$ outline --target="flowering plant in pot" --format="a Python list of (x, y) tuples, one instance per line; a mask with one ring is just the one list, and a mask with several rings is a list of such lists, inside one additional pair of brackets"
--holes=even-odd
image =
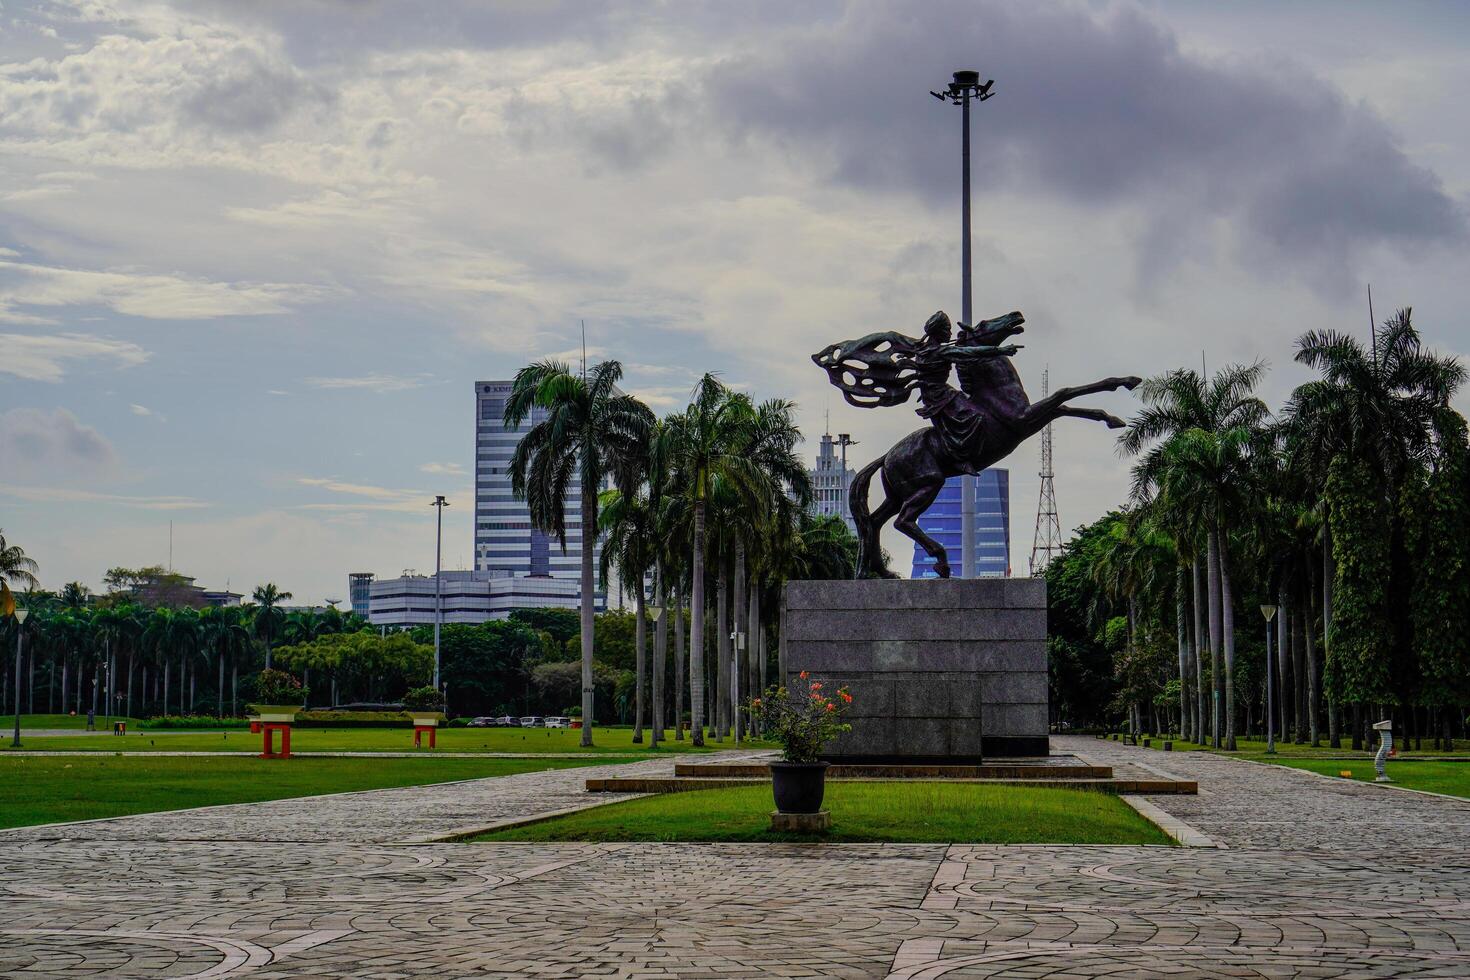
[(818, 813), (823, 801), (827, 763), (819, 758), (821, 751), (836, 736), (851, 729), (841, 719), (853, 700), (845, 686), (828, 695), (823, 682), (812, 680), (805, 670), (799, 676), (800, 685), (794, 690), (784, 687), (772, 687), (763, 696), (749, 700), (746, 708), (751, 717), (759, 722), (763, 734), (782, 746), (782, 761), (770, 763), (775, 803), (778, 811), (784, 813)]
[(286, 671), (265, 668), (256, 676), (254, 683), (256, 702), (247, 707), (256, 712), (262, 721), (273, 722), (291, 722), (305, 703), (307, 692), (299, 680)]

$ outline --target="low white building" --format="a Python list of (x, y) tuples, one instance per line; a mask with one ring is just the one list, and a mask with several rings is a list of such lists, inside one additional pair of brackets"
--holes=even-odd
[[(486, 570), (446, 570), (441, 572), (442, 623), (478, 624), (493, 619), (506, 619), (515, 608), (579, 608), (580, 596), (579, 583), (576, 579), (539, 576), (515, 576), (508, 569)], [(435, 581), (433, 575), (408, 575), (371, 581), (367, 617), (372, 626), (432, 625), (435, 619)], [(595, 609), (600, 612), (605, 610), (605, 598), (599, 592)]]

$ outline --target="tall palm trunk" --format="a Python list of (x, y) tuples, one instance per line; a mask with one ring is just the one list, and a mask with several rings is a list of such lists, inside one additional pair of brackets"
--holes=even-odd
[[(763, 633), (760, 620), (760, 587), (753, 573), (748, 584), (747, 623), (747, 654), (748, 690), (751, 697), (759, 696), (764, 689), (763, 652)], [(755, 723), (752, 719), (752, 736), (756, 735), (754, 729)]]
[[(1322, 536), (1322, 583), (1324, 663), (1329, 655), (1330, 635), (1333, 607), (1333, 578), (1335, 571), (1328, 528), (1324, 526)], [(1327, 702), (1329, 733), (1329, 748), (1341, 748), (1339, 709), (1335, 695), (1331, 692), (1327, 692)]]
[(685, 647), (683, 625), (683, 598), (680, 590), (676, 588), (673, 593), (674, 611), (674, 641), (675, 645), (674, 666), (674, 718), (675, 740), (683, 741), (683, 722), (685, 670)]
[(1275, 707), (1278, 738), (1287, 739), (1289, 724), (1288, 700), (1286, 692), (1290, 690), (1290, 662), (1287, 655), (1288, 647), (1290, 611), (1289, 594), (1283, 577), (1277, 588), (1278, 615), (1274, 624), (1276, 635), (1276, 702)]
[(1192, 604), (1194, 608), (1194, 656), (1195, 678), (1195, 728), (1193, 741), (1204, 746), (1204, 652), (1205, 644), (1204, 621), (1204, 573), (1200, 566), (1200, 555), (1195, 555), (1189, 575)]
[(62, 661), (62, 670), (61, 693), (62, 710), (65, 714), (68, 686), (68, 675), (69, 659), (63, 652)]
[[(1314, 747), (1320, 747), (1319, 714), (1319, 676), (1315, 637), (1315, 622), (1313, 602), (1313, 584), (1309, 573), (1304, 588), (1303, 604), (1305, 612), (1304, 620), (1306, 653), (1307, 710), (1310, 744)], [(1305, 566), (1310, 567), (1311, 563), (1307, 561)]]
[(217, 717), (224, 718), (223, 707), (224, 681), (224, 656), (223, 651), (217, 651)]
[(1207, 559), (1209, 642), (1212, 671), (1211, 678), (1210, 737), (1212, 747), (1217, 748), (1221, 747), (1220, 713), (1221, 685), (1220, 655), (1222, 643), (1221, 596), (1221, 581), (1218, 549), (1219, 539), (1217, 526), (1210, 526), (1207, 537)]
[(730, 687), (731, 680), (729, 630), (729, 578), (727, 574), (727, 556), (722, 553), (716, 560), (716, 634), (715, 638), (717, 681), (715, 688), (717, 693), (716, 714), (716, 740), (720, 741), (731, 732), (732, 715), (731, 706), (734, 695)]
[(635, 610), (635, 669), (636, 673), (635, 694), (634, 730), (632, 740), (636, 744), (641, 744), (643, 740), (643, 720), (645, 705), (645, 679), (647, 667), (646, 648), (646, 624), (645, 613), (646, 607), (643, 587), (641, 580), (636, 587)]
[(1302, 583), (1303, 594), (1296, 601), (1292, 632), (1293, 696), (1295, 729), (1294, 740), (1297, 744), (1305, 744), (1307, 740), (1307, 721), (1305, 716), (1307, 708), (1307, 692), (1305, 654), (1306, 621), (1309, 616), (1309, 603), (1306, 583)]
[(128, 664), (126, 690), (126, 706), (125, 717), (132, 717), (133, 691), (134, 656), (131, 652), (128, 658)]
[[(737, 536), (733, 561), (732, 612), (733, 630), (737, 638), (731, 642), (732, 660), (732, 712), (737, 730), (743, 732), (746, 727), (746, 720), (738, 709), (744, 694), (749, 695), (751, 691), (750, 673), (747, 667), (747, 652), (749, 648), (748, 617), (747, 573), (744, 541)], [(738, 639), (745, 636), (746, 648), (742, 649)]]
[(1179, 730), (1181, 737), (1187, 737), (1190, 698), (1189, 683), (1189, 655), (1186, 620), (1187, 606), (1185, 570), (1183, 564), (1176, 564), (1175, 600), (1176, 633), (1180, 687), (1180, 721)]
[(1227, 532), (1221, 522), (1217, 548), (1220, 568), (1221, 590), (1221, 608), (1225, 669), (1224, 673), (1226, 726), (1226, 748), (1232, 751), (1236, 749), (1236, 723), (1234, 678), (1235, 648), (1235, 638), (1232, 581), (1229, 573), (1228, 546)]
[(593, 746), (594, 702), (593, 662), (594, 650), (594, 596), (593, 555), (597, 532), (597, 511), (596, 488), (584, 475), (581, 484), (581, 597), (580, 601), (582, 705), (581, 747)]
[(667, 659), (668, 619), (669, 613), (663, 570), (661, 564), (655, 564), (655, 592), (656, 602), (661, 611), (656, 622), (653, 644), (652, 685), (652, 707), (650, 744), (656, 746), (663, 738), (665, 724), (663, 691)]
[(168, 701), (170, 681), (170, 665), (166, 657), (164, 660), (162, 676), (163, 679), (162, 698), (163, 715), (167, 715), (168, 711)]
[(697, 747), (703, 747), (705, 681), (703, 668), (704, 654), (704, 563), (705, 505), (703, 500), (696, 499), (694, 507), (693, 532), (691, 620), (689, 651), (691, 712), (692, 716), (691, 735), (692, 744)]

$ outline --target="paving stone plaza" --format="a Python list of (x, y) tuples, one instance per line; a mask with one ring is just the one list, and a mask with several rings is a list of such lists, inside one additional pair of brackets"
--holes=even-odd
[(1207, 755), (1155, 752), (1082, 738), (1061, 738), (1055, 747), (1128, 772), (1151, 769), (1200, 782), (1199, 796), (1154, 797), (1150, 802), (1221, 846), (1210, 848), (901, 845), (493, 844), (431, 843), (432, 839), (506, 818), (603, 802), (580, 791), (588, 775), (660, 771), (663, 761), (524, 774), (470, 782), (234, 806), (0, 832), (6, 917), (0, 929), (0, 976), (42, 977), (889, 977), (893, 978), (1214, 976), (1229, 977), (1470, 977), (1470, 803)]

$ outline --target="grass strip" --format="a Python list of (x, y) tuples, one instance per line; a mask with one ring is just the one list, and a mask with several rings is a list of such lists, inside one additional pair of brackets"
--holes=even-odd
[(53, 757), (16, 755), (0, 756), (0, 779), (5, 787), (5, 805), (0, 808), (0, 827), (13, 827), (217, 805), (416, 785), (607, 763), (616, 759), (295, 758), (287, 760), (229, 757)]
[(499, 830), (471, 838), (475, 841), (558, 841), (775, 842), (790, 841), (1039, 844), (1175, 844), (1170, 837), (1115, 796), (1083, 790), (921, 782), (842, 782), (828, 783), (824, 805), (832, 812), (833, 830), (820, 836), (770, 832), (768, 819), (773, 806), (770, 786), (749, 786), (656, 795), (599, 807), (538, 823)]

